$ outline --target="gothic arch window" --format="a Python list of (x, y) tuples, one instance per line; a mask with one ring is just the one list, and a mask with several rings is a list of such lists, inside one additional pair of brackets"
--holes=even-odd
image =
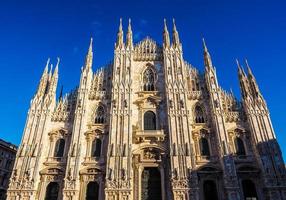
[(200, 150), (201, 156), (210, 156), (210, 152), (208, 140), (206, 138), (202, 137), (201, 139), (200, 137), (200, 143), (199, 141), (200, 145)]
[(96, 110), (95, 123), (100, 124), (104, 123), (105, 121), (105, 114), (103, 106), (99, 105), (101, 106), (98, 106), (97, 110)]
[(154, 91), (155, 89), (155, 74), (153, 70), (149, 67), (144, 71), (143, 78), (143, 85), (144, 83), (143, 87), (144, 91)]
[(244, 144), (243, 140), (241, 138), (237, 137), (234, 139), (234, 140), (236, 152), (237, 155), (246, 155)]
[(46, 192), (45, 200), (58, 200), (59, 186), (60, 185), (56, 182), (50, 182), (47, 187)]
[(55, 146), (54, 157), (63, 157), (65, 145), (65, 140), (63, 138), (59, 138), (61, 139), (58, 139)]
[(195, 109), (195, 114), (194, 112), (195, 116), (195, 123), (205, 123), (205, 120), (204, 113), (201, 107), (200, 106), (196, 106)]
[(86, 200), (98, 200), (99, 198), (99, 184), (97, 182), (93, 181), (89, 182), (87, 185), (86, 196)]
[(218, 200), (218, 196), (216, 183), (212, 180), (205, 180), (203, 184), (203, 188), (204, 200)]
[(101, 153), (101, 149), (102, 143), (100, 139), (95, 139), (92, 144), (92, 150), (91, 154), (92, 152), (92, 157), (100, 157)]
[(151, 111), (148, 111), (144, 113), (144, 130), (156, 130), (156, 117), (155, 113)]
[(251, 180), (245, 179), (247, 180), (243, 180), (242, 182), (242, 186), (244, 198), (245, 199), (257, 200), (258, 199), (255, 185)]

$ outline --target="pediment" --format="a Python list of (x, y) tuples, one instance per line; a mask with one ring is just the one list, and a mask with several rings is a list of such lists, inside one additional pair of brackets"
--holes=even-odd
[(138, 93), (138, 95), (139, 98), (135, 101), (134, 100), (134, 104), (137, 104), (139, 106), (145, 103), (148, 103), (149, 102), (153, 104), (157, 105), (161, 102), (162, 98), (159, 96), (158, 96), (157, 92), (142, 92)]

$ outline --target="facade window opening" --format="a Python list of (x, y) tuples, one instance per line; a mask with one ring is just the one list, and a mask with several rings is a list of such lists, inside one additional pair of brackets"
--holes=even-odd
[(87, 185), (86, 196), (86, 200), (99, 200), (99, 184), (97, 182), (93, 181), (89, 182)]
[(105, 121), (105, 115), (103, 114), (105, 114), (103, 106), (99, 106), (96, 111), (95, 123), (100, 124), (104, 123)]
[(200, 141), (200, 147), (201, 155), (204, 156), (210, 156), (210, 151), (208, 141), (206, 138), (201, 138)]
[(204, 180), (203, 186), (204, 200), (218, 200), (218, 196), (216, 184), (214, 181), (210, 180), (206, 180), (205, 182)]
[(203, 111), (201, 107), (200, 106), (196, 106), (195, 109), (195, 123), (205, 123), (205, 120)]
[(251, 180), (244, 180), (243, 179), (242, 184), (244, 199), (247, 200), (256, 200), (258, 199), (255, 185)]
[(145, 111), (144, 118), (144, 130), (156, 130), (156, 117), (155, 113), (151, 111), (147, 111), (146, 113)]
[(55, 146), (55, 152), (54, 157), (63, 157), (65, 145), (65, 140), (61, 138), (62, 139), (58, 139)]
[(154, 91), (155, 89), (155, 75), (152, 69), (148, 68), (149, 69), (146, 69), (143, 75), (144, 92), (145, 91)]
[(46, 192), (45, 200), (58, 200), (59, 186), (60, 185), (56, 182), (50, 182), (47, 187)]
[(100, 157), (101, 153), (101, 147), (102, 143), (100, 139), (96, 139), (93, 141), (92, 148), (92, 157)]
[(244, 144), (243, 140), (241, 138), (237, 137), (236, 137), (234, 141), (235, 142), (236, 154), (239, 155), (246, 155)]

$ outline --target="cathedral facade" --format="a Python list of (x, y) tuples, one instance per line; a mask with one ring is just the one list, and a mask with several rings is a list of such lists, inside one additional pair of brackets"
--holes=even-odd
[(31, 102), (23, 135), (10, 181), (7, 200), (94, 200), (98, 199), (117, 200), (235, 200), (249, 199), (254, 200), (286, 199), (286, 175), (284, 162), (274, 132), (266, 103), (260, 91), (255, 78), (247, 62), (247, 74), (237, 60), (242, 100), (237, 100), (231, 92), (227, 92), (221, 88), (207, 46), (203, 40), (203, 56), (205, 69), (202, 73), (184, 60), (181, 41), (174, 20), (171, 39), (165, 20), (163, 31), (163, 44), (160, 45), (148, 37), (136, 44), (133, 43), (131, 23), (130, 19), (125, 39), (121, 19), (114, 50), (114, 59), (110, 64), (93, 72), (92, 68), (93, 52), (91, 41), (81, 73), (79, 86), (68, 94), (56, 97), (59, 61), (53, 71), (48, 69), (51, 64), (47, 62), (37, 90)]

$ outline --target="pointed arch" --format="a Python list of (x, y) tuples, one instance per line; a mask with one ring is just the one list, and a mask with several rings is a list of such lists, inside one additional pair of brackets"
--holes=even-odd
[(204, 123), (206, 122), (204, 110), (203, 110), (202, 106), (198, 105), (196, 105), (194, 109), (194, 119), (195, 123)]
[(146, 91), (155, 91), (155, 82), (156, 74), (154, 70), (151, 66), (149, 66), (144, 70), (143, 75), (143, 79), (142, 77), (143, 83), (143, 90)]
[(103, 106), (101, 105), (99, 105), (96, 110), (95, 121), (96, 124), (101, 124), (105, 123), (105, 110)]

